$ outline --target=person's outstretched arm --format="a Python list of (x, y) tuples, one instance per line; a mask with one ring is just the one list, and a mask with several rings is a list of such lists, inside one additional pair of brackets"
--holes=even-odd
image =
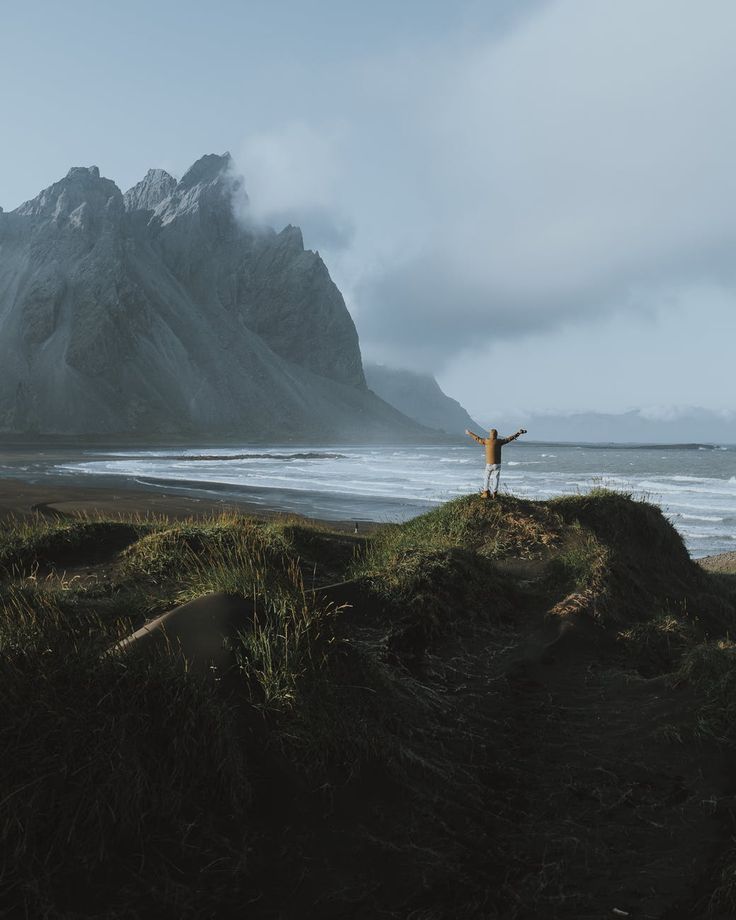
[(485, 439), (472, 432), (468, 429), (466, 429), (465, 433), (474, 440), (481, 445), (485, 445)]
[(515, 440), (523, 434), (527, 433), (527, 429), (519, 429), (516, 433), (512, 435), (505, 438), (501, 439), (500, 444), (506, 444)]

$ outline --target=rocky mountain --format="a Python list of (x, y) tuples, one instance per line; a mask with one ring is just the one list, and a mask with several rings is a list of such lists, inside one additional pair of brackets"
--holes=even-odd
[(375, 364), (366, 364), (364, 369), (368, 386), (379, 396), (404, 414), (425, 426), (450, 434), (462, 435), (467, 427), (481, 433), (481, 427), (468, 414), (461, 404), (444, 393), (433, 376)]
[(0, 431), (151, 436), (215, 433), (258, 438), (391, 437), (418, 434), (418, 428), (366, 388), (356, 330), (342, 298), (319, 255), (305, 249), (299, 229), (290, 226), (279, 232), (241, 225), (233, 214), (233, 195), (244, 195), (228, 154), (201, 157), (178, 182), (163, 170), (152, 170), (125, 195), (95, 167), (78, 167), (14, 211), (0, 214)]
[(145, 210), (153, 210), (165, 199), (171, 195), (176, 187), (177, 181), (163, 169), (150, 169), (142, 180), (122, 195), (126, 211)]

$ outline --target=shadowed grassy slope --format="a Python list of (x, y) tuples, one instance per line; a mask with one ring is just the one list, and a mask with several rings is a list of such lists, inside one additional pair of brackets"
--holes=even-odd
[(0, 536), (0, 572), (7, 574), (28, 574), (41, 568), (94, 562), (112, 554), (134, 541), (154, 525), (141, 521), (125, 521), (97, 520), (83, 517), (50, 519), (39, 515), (34, 519), (11, 519), (4, 521)]
[[(734, 620), (733, 600), (723, 581), (692, 564), (676, 532), (656, 508), (614, 493), (601, 492), (548, 502), (463, 497), (403, 525), (384, 525), (369, 539), (348, 537), (292, 519), (266, 523), (234, 515), (197, 521), (69, 519), (13, 525), (1, 539), (0, 744), (7, 753), (0, 763), (0, 910), (58, 920), (79, 917), (262, 917), (407, 918), (581, 916), (586, 896), (574, 887), (583, 868), (560, 835), (559, 814), (533, 831), (548, 851), (568, 854), (542, 870), (527, 824), (530, 810), (556, 790), (530, 792), (530, 783), (544, 783), (544, 756), (555, 756), (553, 727), (567, 709), (567, 676), (579, 666), (613, 694), (608, 668), (635, 681), (656, 676), (695, 688), (699, 717), (672, 730), (694, 739), (698, 725), (726, 747), (734, 742), (720, 718), (731, 711), (736, 661), (725, 637)], [(253, 599), (254, 619), (230, 640), (238, 667), (198, 679), (165, 654), (117, 659), (100, 653), (153, 614), (214, 590)], [(547, 661), (564, 654), (567, 663), (553, 691), (565, 704), (551, 710), (536, 692)], [(556, 885), (572, 913), (549, 897)], [(714, 876), (722, 903), (731, 894)]]

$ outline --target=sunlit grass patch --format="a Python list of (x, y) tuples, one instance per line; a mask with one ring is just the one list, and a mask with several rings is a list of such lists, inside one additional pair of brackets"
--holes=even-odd
[(294, 594), (303, 591), (298, 557), (294, 556), (280, 534), (257, 528), (244, 527), (220, 533), (197, 550), (187, 543), (177, 545), (179, 585), (178, 599), (185, 601), (210, 592), (221, 592), (249, 597), (285, 593)]
[(466, 496), (446, 503), (440, 507), (400, 525), (386, 525), (369, 538), (365, 552), (352, 569), (355, 574), (391, 573), (409, 555), (419, 552), (438, 553), (454, 548), (461, 548), (491, 559), (507, 555), (530, 556), (555, 543), (558, 539), (559, 521), (539, 503), (527, 502), (507, 496), (501, 496), (495, 500), (484, 500), (477, 496)]
[(144, 578), (155, 583), (162, 583), (173, 579), (182, 582), (207, 570), (210, 562), (220, 571), (223, 558), (230, 554), (234, 560), (245, 560), (250, 553), (257, 556), (265, 562), (283, 560), (289, 552), (289, 544), (278, 529), (256, 520), (235, 515), (223, 515), (209, 519), (164, 524), (129, 547), (123, 554), (121, 571), (124, 576)]
[(292, 709), (298, 701), (301, 685), (308, 678), (314, 679), (325, 667), (326, 646), (331, 639), (329, 628), (330, 621), (338, 612), (330, 605), (318, 603), (314, 598), (295, 592), (278, 592), (255, 603), (252, 627), (238, 635), (234, 642), (237, 663), (250, 689), (250, 702), (273, 711), (284, 712)]
[(604, 547), (594, 535), (577, 521), (573, 521), (567, 530), (564, 538), (546, 565), (546, 577), (553, 583), (557, 584), (569, 591), (583, 592), (599, 588), (605, 571), (608, 556)]
[(133, 572), (168, 583), (173, 603), (180, 604), (209, 594), (220, 593), (244, 597), (252, 602), (252, 623), (231, 641), (243, 678), (243, 692), (247, 690), (248, 702), (272, 711), (285, 711), (293, 705), (299, 684), (305, 673), (319, 668), (322, 661), (319, 650), (325, 625), (335, 613), (335, 609), (305, 590), (301, 562), (289, 542), (289, 527), (282, 524), (270, 525), (236, 516), (175, 526), (148, 536), (128, 550), (125, 569), (128, 576)]

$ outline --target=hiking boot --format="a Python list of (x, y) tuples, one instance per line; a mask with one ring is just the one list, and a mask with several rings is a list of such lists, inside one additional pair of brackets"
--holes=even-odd
[(481, 493), (481, 497), (485, 499), (489, 498), (490, 496), (490, 492), (486, 490)]

